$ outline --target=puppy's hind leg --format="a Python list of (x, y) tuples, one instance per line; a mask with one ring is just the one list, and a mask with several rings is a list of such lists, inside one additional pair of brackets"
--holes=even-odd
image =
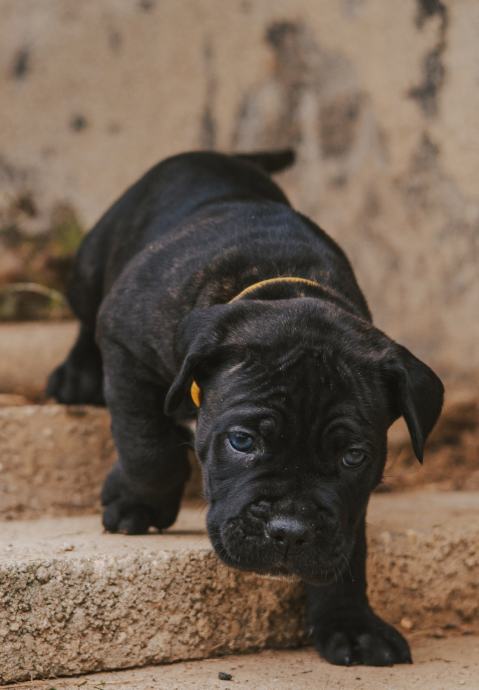
[(81, 324), (77, 339), (64, 362), (51, 373), (48, 380), (46, 391), (47, 397), (51, 397), (64, 404), (81, 404), (104, 405), (103, 388), (103, 374), (102, 359), (100, 351), (94, 340), (94, 332)]
[(105, 248), (103, 238), (105, 226), (102, 221), (88, 234), (83, 241), (77, 254), (67, 292), (67, 297), (73, 312), (80, 319), (80, 328), (76, 341), (64, 362), (53, 371), (47, 381), (46, 396), (55, 398), (58, 402), (66, 404), (83, 404), (104, 405), (103, 388), (103, 370), (101, 353), (95, 341), (96, 318), (101, 303), (103, 290), (102, 286), (104, 281), (103, 270)]

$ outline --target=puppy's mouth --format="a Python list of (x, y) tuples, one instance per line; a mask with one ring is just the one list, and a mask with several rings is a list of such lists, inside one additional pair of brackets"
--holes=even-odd
[(321, 555), (321, 549), (307, 549), (299, 553), (292, 553), (285, 550), (279, 550), (258, 535), (247, 535), (243, 533), (240, 540), (231, 538), (231, 530), (215, 528), (210, 526), (209, 533), (212, 544), (217, 554), (224, 563), (230, 567), (244, 571), (256, 573), (262, 577), (292, 581), (300, 580), (311, 585), (322, 586), (342, 580), (349, 570), (349, 556), (345, 554), (353, 549), (346, 549), (344, 544), (334, 546), (329, 548), (329, 553)]

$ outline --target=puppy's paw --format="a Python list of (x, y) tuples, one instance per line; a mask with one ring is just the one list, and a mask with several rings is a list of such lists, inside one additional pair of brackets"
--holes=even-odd
[(104, 510), (102, 520), (104, 528), (109, 532), (133, 535), (138, 534), (146, 534), (151, 526), (160, 530), (170, 527), (175, 521), (179, 510), (182, 493), (182, 487), (167, 494), (163, 494), (157, 497), (148, 496), (148, 498), (136, 495), (126, 486), (116, 465), (107, 478), (103, 487), (101, 497)]
[(53, 371), (48, 379), (46, 391), (46, 396), (56, 399), (59, 403), (66, 404), (81, 404), (104, 405), (104, 400), (102, 386), (102, 373), (97, 367), (91, 366), (87, 366), (80, 368), (76, 367), (68, 360)]
[(323, 657), (331, 663), (339, 665), (355, 665), (360, 664), (374, 666), (388, 666), (400, 663), (413, 663), (408, 643), (400, 633), (394, 628), (375, 615), (371, 609), (365, 607), (364, 611), (353, 612), (347, 617), (330, 615), (313, 627), (313, 639), (316, 648)]

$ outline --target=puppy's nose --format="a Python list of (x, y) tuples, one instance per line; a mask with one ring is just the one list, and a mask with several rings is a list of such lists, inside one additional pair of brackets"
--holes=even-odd
[(266, 524), (266, 534), (279, 545), (290, 547), (296, 547), (301, 546), (310, 541), (312, 535), (310, 527), (306, 523), (299, 519), (291, 516), (285, 516), (281, 517), (274, 517)]

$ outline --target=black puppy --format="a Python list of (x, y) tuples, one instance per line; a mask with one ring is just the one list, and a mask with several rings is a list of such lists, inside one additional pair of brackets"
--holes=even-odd
[(440, 414), (444, 387), (432, 370), (373, 326), (369, 311), (345, 254), (318, 226), (295, 210), (268, 175), (291, 164), (294, 154), (287, 152), (229, 156), (205, 152), (178, 155), (156, 165), (112, 206), (81, 244), (68, 298), (81, 323), (79, 338), (65, 362), (50, 377), (47, 392), (61, 402), (102, 404), (103, 394), (112, 416), (112, 431), (120, 459), (103, 487), (104, 527), (111, 532), (144, 533), (151, 526), (164, 529), (174, 523), (189, 470), (185, 432), (178, 423), (197, 416), (196, 451), (203, 467), (205, 495), (209, 503), (208, 531), (217, 554), (230, 566), (262, 573), (299, 576), (306, 584), (314, 643), (322, 655), (332, 663), (385, 665), (410, 661), (409, 647), (401, 635), (372, 612), (366, 594), (365, 560), (366, 556), (365, 517), (369, 496), (381, 479), (385, 462), (387, 429), (400, 414), (406, 419), (417, 459), (422, 460), (424, 442)]

